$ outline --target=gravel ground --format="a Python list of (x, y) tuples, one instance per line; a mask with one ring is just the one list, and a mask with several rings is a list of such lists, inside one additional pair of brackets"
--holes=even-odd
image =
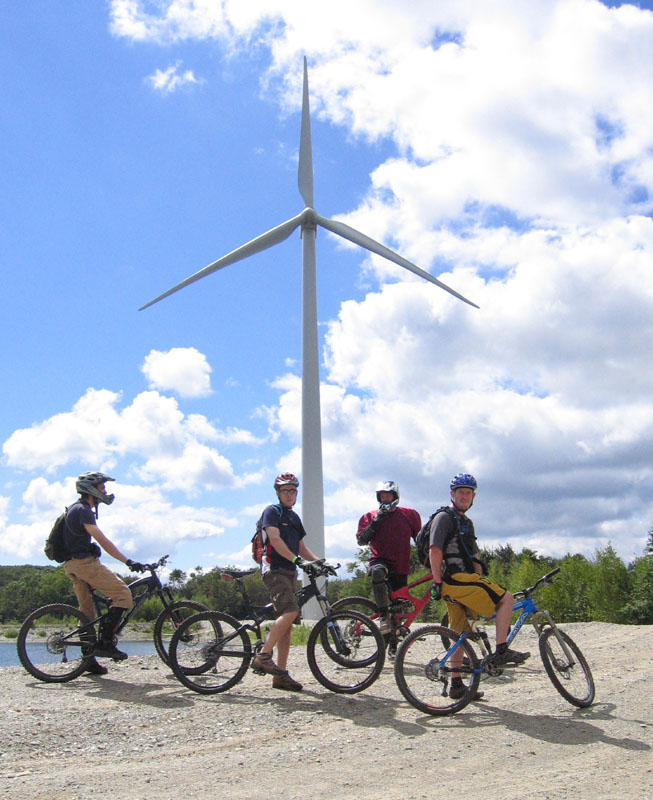
[(295, 800), (322, 795), (343, 800), (418, 800), (456, 792), (482, 797), (527, 800), (653, 798), (653, 714), (649, 691), (652, 684), (653, 627), (588, 623), (562, 626), (582, 649), (592, 669), (596, 685), (596, 703), (588, 709), (576, 709), (559, 696), (545, 674), (532, 630), (521, 631), (518, 645), (534, 654), (517, 672), (484, 682), (485, 698), (452, 717), (438, 718), (423, 715), (403, 700), (395, 684), (391, 665), (387, 663), (379, 680), (367, 691), (353, 696), (331, 694), (315, 681), (307, 666), (304, 648), (292, 648), (291, 673), (306, 685), (303, 694), (290, 694), (271, 689), (271, 679), (248, 673), (242, 683), (223, 695), (202, 696), (184, 688), (156, 656), (134, 657), (121, 664), (111, 664), (107, 677), (86, 676), (62, 685), (39, 683), (18, 666), (0, 670), (3, 707), (0, 723), (0, 796), (9, 800), (111, 800), (192, 799), (216, 795), (239, 800)]

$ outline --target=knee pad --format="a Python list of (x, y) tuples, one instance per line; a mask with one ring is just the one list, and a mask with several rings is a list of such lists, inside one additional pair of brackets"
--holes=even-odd
[(384, 583), (387, 577), (388, 573), (387, 567), (381, 564), (376, 564), (371, 567), (370, 573), (373, 583)]

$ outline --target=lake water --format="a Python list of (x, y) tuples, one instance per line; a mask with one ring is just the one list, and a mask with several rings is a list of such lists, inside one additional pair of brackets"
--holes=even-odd
[[(120, 641), (118, 647), (129, 655), (138, 656), (154, 654), (156, 651), (152, 639), (143, 641)], [(0, 642), (0, 667), (18, 666), (20, 663), (17, 652), (16, 640)], [(36, 646), (42, 647), (45, 652), (45, 644)]]

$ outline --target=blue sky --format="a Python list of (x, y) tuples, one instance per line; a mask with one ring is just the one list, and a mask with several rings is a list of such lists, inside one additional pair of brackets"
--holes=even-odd
[(295, 234), (280, 246), (226, 269), (140, 313), (138, 308), (183, 278), (302, 210), (296, 175), (303, 54), (309, 60), (316, 209), (385, 242), (480, 305), (477, 311), (394, 267), (319, 232), (317, 247), (322, 386), (327, 556), (343, 562), (354, 555), (356, 520), (374, 504), (374, 483), (391, 477), (424, 518), (447, 498), (448, 479), (460, 469), (475, 472), (481, 486), (473, 514), (482, 545), (528, 546), (543, 554), (592, 553), (611, 542), (626, 561), (641, 554), (653, 514), (651, 374), (653, 207), (653, 17), (648, 5), (603, 4), (593, 0), (494, 4), (366, 1), (321, 6), (280, 0), (246, 3), (136, 2), (117, 0), (103, 4), (4, 3), (0, 10), (0, 130), (2, 138), (0, 220), (2, 374), (0, 492), (0, 564), (45, 563), (41, 543), (60, 507), (74, 497), (74, 475), (96, 467), (116, 476), (116, 504), (102, 511), (100, 525), (129, 555), (144, 561), (169, 551), (173, 567), (247, 564), (247, 542), (278, 470), (301, 471), (299, 427), (301, 242)]

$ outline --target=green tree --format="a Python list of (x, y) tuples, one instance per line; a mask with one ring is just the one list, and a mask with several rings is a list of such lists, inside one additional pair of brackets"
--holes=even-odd
[(603, 551), (598, 549), (592, 571), (592, 579), (589, 591), (589, 597), (591, 605), (591, 619), (606, 622), (623, 622), (623, 606), (627, 603), (629, 596), (629, 584), (627, 568), (610, 543)]
[(653, 625), (653, 553), (635, 560), (630, 566), (629, 571), (630, 595), (622, 610), (622, 623)]
[(589, 595), (592, 582), (592, 564), (581, 554), (567, 555), (561, 564), (561, 572), (551, 588), (543, 591), (542, 596), (542, 603), (546, 602), (548, 608), (557, 622), (582, 622), (591, 620), (591, 606)]

